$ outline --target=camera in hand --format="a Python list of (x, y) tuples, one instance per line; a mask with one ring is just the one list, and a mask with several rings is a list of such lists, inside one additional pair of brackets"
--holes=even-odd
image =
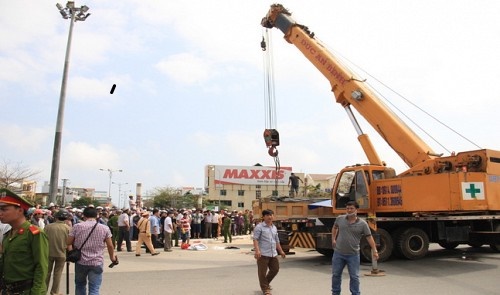
[(118, 258), (116, 257), (115, 261), (114, 261), (107, 267), (112, 268), (114, 267), (114, 266), (119, 264)]

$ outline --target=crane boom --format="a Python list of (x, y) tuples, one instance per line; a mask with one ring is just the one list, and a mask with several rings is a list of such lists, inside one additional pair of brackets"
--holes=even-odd
[[(380, 135), (410, 168), (437, 157), (430, 147), (399, 118), (386, 107), (383, 103), (372, 91), (365, 82), (359, 79), (316, 39), (306, 26), (296, 23), (292, 18), (290, 12), (280, 4), (273, 4), (268, 13), (262, 20), (261, 25), (268, 28), (276, 27), (284, 33), (285, 40), (297, 47), (304, 55), (329, 81), (337, 103), (345, 107), (353, 106)], [(371, 155), (367, 154), (369, 161)]]

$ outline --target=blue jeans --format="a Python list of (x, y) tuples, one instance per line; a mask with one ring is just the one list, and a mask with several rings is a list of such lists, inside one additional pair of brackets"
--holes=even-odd
[(341, 295), (341, 288), (342, 272), (347, 264), (348, 271), (350, 278), (350, 284), (349, 284), (351, 295), (359, 295), (360, 293), (359, 269), (360, 263), (360, 254), (346, 255), (339, 253), (335, 250), (332, 260), (332, 295)]
[(86, 291), (87, 283), (87, 277), (88, 279), (89, 295), (99, 295), (99, 291), (102, 281), (103, 265), (95, 266), (91, 266), (83, 265), (76, 263), (75, 266), (75, 295), (87, 295)]

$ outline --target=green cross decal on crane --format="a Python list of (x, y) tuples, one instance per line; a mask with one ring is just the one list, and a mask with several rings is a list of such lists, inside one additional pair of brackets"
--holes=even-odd
[(475, 187), (475, 184), (471, 183), (469, 186), (469, 188), (465, 189), (466, 193), (472, 194), (471, 195), (471, 197), (475, 199), (476, 197), (476, 193), (481, 193), (481, 190), (480, 189)]

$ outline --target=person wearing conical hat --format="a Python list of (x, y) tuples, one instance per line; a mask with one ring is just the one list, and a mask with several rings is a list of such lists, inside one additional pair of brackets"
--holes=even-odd
[(34, 206), (22, 197), (5, 188), (0, 188), (0, 222), (11, 225), (11, 230), (6, 233), (1, 246), (0, 271), (3, 278), (2, 291), (3, 294), (20, 294), (45, 295), (47, 291), (46, 286), (46, 279), (48, 271), (48, 263), (49, 249), (47, 236), (43, 230), (26, 220), (27, 210)]

